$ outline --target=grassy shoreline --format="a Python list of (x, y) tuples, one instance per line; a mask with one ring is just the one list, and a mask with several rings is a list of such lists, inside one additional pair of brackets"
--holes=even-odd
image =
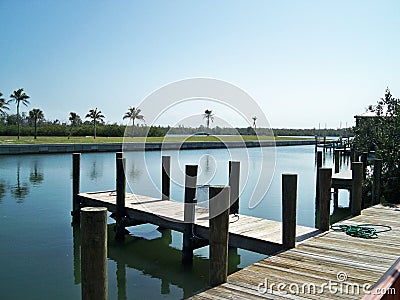
[[(132, 138), (114, 137), (98, 137), (95, 139), (92, 137), (71, 137), (69, 140), (68, 137), (44, 136), (39, 136), (36, 140), (30, 136), (23, 136), (18, 140), (16, 136), (0, 136), (0, 145), (25, 144), (89, 144), (93, 143), (100, 144), (111, 143), (134, 142), (184, 142), (211, 142), (222, 141), (226, 142), (235, 141), (255, 141), (259, 140), (262, 141), (271, 140), (275, 137), (267, 136), (241, 136), (233, 135), (231, 136), (192, 136), (188, 137), (182, 136), (152, 137), (136, 137)], [(315, 139), (312, 137), (308, 138), (290, 137), (278, 137), (274, 140), (308, 140)]]

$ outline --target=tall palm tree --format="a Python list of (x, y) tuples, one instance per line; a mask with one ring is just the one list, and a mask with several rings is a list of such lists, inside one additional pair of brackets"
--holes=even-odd
[(30, 98), (23, 90), (23, 88), (19, 88), (19, 89), (14, 91), (13, 94), (10, 95), (10, 101), (14, 101), (16, 103), (17, 107), (17, 115), (18, 133), (18, 140), (20, 137), (20, 114), (19, 111), (21, 101), (22, 103), (22, 104), (26, 106), (29, 104), (29, 100), (26, 100)]
[(94, 124), (94, 140), (96, 137), (96, 130), (97, 120), (102, 121), (103, 121), (103, 118), (105, 118), (104, 114), (103, 116), (100, 110), (96, 110), (98, 109), (97, 108), (89, 110), (89, 113), (84, 117), (92, 119)]
[(212, 123), (214, 119), (214, 114), (212, 114), (212, 110), (210, 110), (206, 109), (204, 115), (203, 113), (203, 118), (206, 119), (206, 125), (207, 129), (209, 129), (210, 121), (210, 119)]
[(256, 122), (258, 118), (255, 116), (252, 117), (253, 121), (253, 126), (255, 130), (256, 128)]
[(0, 91), (0, 116), (5, 116), (6, 114), (6, 110), (9, 110), (8, 103), (8, 101), (7, 101), (2, 97), (3, 95)]
[(68, 138), (69, 140), (72, 134), (73, 127), (81, 123), (81, 119), (79, 115), (78, 114), (74, 112), (70, 112), (69, 121), (71, 122), (70, 126), (70, 130)]
[(34, 122), (34, 139), (37, 139), (37, 124), (38, 120), (40, 120), (44, 119), (44, 115), (42, 110), (38, 109), (31, 109), (33, 110), (29, 111), (29, 119), (33, 120)]
[(141, 109), (133, 107), (129, 107), (128, 111), (127, 111), (123, 117), (123, 119), (127, 119), (127, 118), (131, 120), (132, 122), (132, 126), (136, 125), (135, 124), (135, 119), (139, 120), (144, 121), (144, 116), (139, 113), (141, 113)]

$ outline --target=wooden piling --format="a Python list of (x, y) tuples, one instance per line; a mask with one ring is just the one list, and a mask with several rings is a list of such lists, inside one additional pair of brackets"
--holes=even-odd
[(185, 203), (184, 210), (184, 216), (185, 228), (183, 234), (182, 260), (183, 264), (188, 264), (192, 263), (193, 259), (193, 252), (194, 248), (193, 237), (193, 227), (195, 216), (195, 204), (196, 190), (198, 165), (186, 165), (185, 174), (185, 194), (184, 199)]
[(209, 272), (210, 276), (210, 286), (213, 287), (223, 283), (227, 281), (228, 261), (228, 249), (229, 227), (229, 221), (230, 187), (225, 187), (211, 186), (209, 190), (210, 204), (209, 202), (210, 210), (210, 236), (209, 240), (210, 244), (210, 268)]
[(324, 136), (323, 141), (323, 149), (325, 153), (326, 151), (326, 136)]
[(233, 214), (238, 214), (239, 212), (239, 196), (240, 190), (239, 192), (240, 184), (240, 162), (238, 161), (229, 161), (229, 179), (230, 193), (231, 191), (230, 198), (230, 213)]
[(322, 152), (320, 151), (317, 152), (316, 169), (317, 169), (316, 176), (316, 209), (318, 208), (319, 204), (319, 170), (322, 166)]
[(336, 149), (334, 151), (334, 156), (335, 166), (334, 173), (339, 173), (340, 167), (340, 150)]
[(169, 156), (162, 156), (162, 176), (161, 180), (162, 184), (162, 200), (169, 200), (170, 198), (170, 163), (171, 157)]
[(318, 138), (319, 137), (315, 136), (315, 152), (317, 152), (318, 144)]
[(373, 178), (372, 197), (372, 201), (373, 205), (378, 204), (380, 203), (381, 193), (381, 184), (382, 164), (382, 160), (380, 159), (375, 159), (374, 162)]
[(365, 181), (366, 177), (366, 173), (368, 161), (368, 152), (363, 152), (361, 156), (361, 161), (363, 165), (363, 174), (362, 176)]
[(319, 168), (319, 190), (320, 194), (319, 209), (319, 221), (317, 225), (317, 228), (323, 231), (328, 231), (330, 227), (330, 209), (331, 191), (332, 169), (328, 168)]
[(72, 217), (72, 223), (79, 224), (80, 220), (80, 202), (78, 194), (80, 193), (80, 162), (81, 154), (79, 153), (73, 153), (72, 157), (73, 159), (72, 174), (73, 184), (72, 191), (73, 189), (72, 209), (71, 213)]
[(125, 215), (125, 206), (126, 184), (126, 179), (124, 169), (126, 162), (126, 158), (117, 158), (116, 161), (116, 228), (116, 234), (115, 236), (116, 240), (123, 240), (125, 235), (124, 219)]
[(81, 257), (81, 268), (82, 280), (81, 291), (83, 300), (102, 299), (108, 299), (107, 272), (107, 209), (103, 207), (86, 207), (81, 209), (81, 236), (82, 240)]
[(296, 240), (296, 212), (297, 190), (297, 174), (282, 174), (282, 243), (285, 249), (294, 248)]
[(123, 158), (123, 152), (116, 152), (116, 159), (121, 158)]
[(352, 165), (352, 184), (351, 199), (350, 206), (352, 215), (355, 216), (360, 215), (362, 206), (362, 191), (363, 169), (363, 163), (361, 162), (353, 162)]

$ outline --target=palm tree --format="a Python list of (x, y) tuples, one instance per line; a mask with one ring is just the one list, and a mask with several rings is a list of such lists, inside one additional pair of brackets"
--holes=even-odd
[(34, 139), (37, 139), (37, 121), (40, 120), (44, 119), (44, 115), (42, 110), (38, 109), (31, 109), (33, 110), (29, 111), (29, 119), (33, 120), (34, 122)]
[(8, 103), (8, 101), (7, 101), (2, 97), (3, 95), (0, 91), (0, 116), (5, 116), (6, 114), (6, 110), (9, 110)]
[(22, 101), (22, 104), (26, 106), (29, 104), (29, 100), (26, 100), (30, 98), (27, 94), (23, 92), (23, 88), (19, 88), (19, 89), (14, 91), (13, 94), (10, 95), (10, 101), (14, 101), (16, 103), (17, 107), (17, 115), (18, 133), (18, 140), (20, 137), (20, 117), (19, 110), (20, 104)]
[(135, 119), (139, 120), (144, 121), (144, 116), (139, 113), (141, 113), (141, 109), (133, 107), (129, 107), (128, 111), (127, 111), (123, 117), (123, 119), (127, 119), (127, 118), (131, 120), (132, 122), (132, 126), (136, 125), (135, 124)]
[(89, 110), (89, 113), (84, 117), (92, 119), (94, 124), (94, 140), (96, 137), (96, 126), (97, 120), (102, 121), (104, 120), (102, 119), (106, 117), (100, 113), (102, 112), (100, 110), (98, 111), (96, 107), (95, 109), (93, 109)]
[(253, 126), (256, 131), (256, 125), (257, 117), (255, 116), (252, 117), (253, 121)]
[(72, 131), (74, 126), (79, 124), (81, 123), (81, 119), (79, 115), (78, 114), (74, 112), (70, 112), (69, 121), (71, 122), (70, 126), (70, 130), (68, 138), (69, 140), (72, 134)]
[(214, 119), (214, 115), (212, 114), (212, 110), (210, 110), (206, 109), (204, 115), (203, 113), (203, 118), (207, 119), (206, 120), (206, 125), (208, 130), (209, 129), (210, 121), (210, 119), (212, 123)]

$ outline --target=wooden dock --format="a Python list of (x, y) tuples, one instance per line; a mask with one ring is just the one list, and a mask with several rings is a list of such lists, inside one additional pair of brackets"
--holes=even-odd
[[(239, 214), (231, 214), (229, 228), (229, 245), (232, 246), (264, 254), (270, 254), (283, 250), (282, 239), (282, 223), (275, 221)], [(184, 221), (184, 203), (168, 200), (164, 200), (145, 196), (126, 193), (125, 200), (125, 213), (128, 218), (125, 226), (149, 223), (181, 232), (185, 231), (187, 225)], [(82, 206), (106, 207), (111, 213), (117, 213), (116, 195), (116, 191), (102, 191), (100, 192), (81, 193), (78, 195)], [(193, 235), (199, 239), (209, 240), (209, 211), (206, 207), (195, 206), (195, 221), (193, 227)], [(298, 243), (310, 237), (319, 233), (318, 229), (302, 226), (296, 226), (296, 239)]]
[[(400, 209), (377, 205), (362, 211), (362, 215), (337, 223), (341, 224), (382, 224), (392, 226), (392, 231), (380, 233), (378, 239), (364, 239), (349, 236), (341, 232), (328, 231), (311, 238), (298, 245), (294, 248), (269, 257), (228, 276), (227, 282), (191, 297), (191, 299), (326, 299), (361, 299), (364, 295), (363, 286), (372, 287), (380, 280), (381, 282), (394, 277), (384, 276), (400, 256)], [(311, 284), (315, 284), (316, 288), (315, 293), (300, 288)], [(372, 293), (375, 293), (375, 289), (371, 288)], [(392, 299), (398, 299), (398, 294)], [(360, 288), (358, 293), (356, 286)]]

